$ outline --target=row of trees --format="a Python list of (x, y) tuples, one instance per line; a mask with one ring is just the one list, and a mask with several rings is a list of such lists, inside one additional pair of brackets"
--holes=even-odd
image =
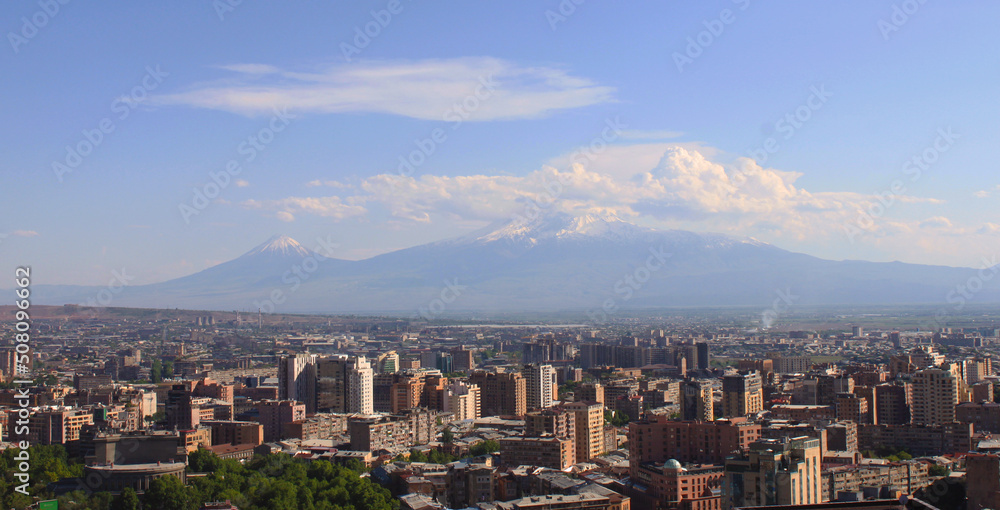
[[(186, 486), (178, 478), (169, 476), (156, 479), (143, 495), (127, 489), (115, 497), (106, 492), (92, 494), (76, 491), (59, 497), (59, 508), (63, 510), (195, 510), (205, 502), (228, 500), (243, 510), (287, 509), (310, 510), (395, 510), (399, 505), (389, 491), (361, 475), (365, 468), (358, 462), (346, 467), (323, 461), (309, 461), (284, 454), (256, 456), (246, 465), (234, 460), (223, 460), (206, 450), (200, 450), (189, 455), (189, 472), (207, 473), (203, 476), (190, 477)], [(68, 459), (64, 448), (59, 445), (47, 446), (33, 446), (29, 451), (31, 480), (30, 497), (16, 493), (14, 473), (17, 468), (14, 449), (6, 449), (0, 457), (0, 508), (24, 508), (37, 499), (57, 499), (45, 489), (47, 484), (65, 478), (83, 476), (83, 466)]]

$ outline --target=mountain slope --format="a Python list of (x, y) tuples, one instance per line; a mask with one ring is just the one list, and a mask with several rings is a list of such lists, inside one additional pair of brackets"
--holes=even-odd
[[(506, 311), (699, 306), (770, 306), (779, 292), (792, 295), (793, 305), (948, 303), (948, 295), (977, 272), (973, 269), (908, 264), (825, 260), (784, 250), (750, 238), (672, 230), (661, 231), (633, 225), (612, 216), (549, 214), (540, 217), (496, 224), (467, 235), (388, 253), (360, 261), (325, 259), (280, 235), (234, 260), (182, 278), (158, 284), (127, 288), (114, 298), (114, 306), (255, 310), (259, 307), (302, 312), (398, 312), (429, 315), (464, 310)], [(997, 280), (989, 281), (975, 297), (977, 302), (1000, 302)], [(60, 304), (58, 296), (41, 293), (46, 303)]]

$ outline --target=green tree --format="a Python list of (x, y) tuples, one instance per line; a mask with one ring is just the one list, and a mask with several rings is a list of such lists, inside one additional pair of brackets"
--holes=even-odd
[(470, 449), (470, 455), (474, 457), (500, 451), (500, 447), (498, 442), (494, 440), (485, 440), (473, 445)]
[(168, 361), (163, 364), (162, 374), (163, 378), (173, 378), (174, 374), (173, 369), (174, 365), (173, 361)]
[(128, 487), (123, 490), (119, 496), (115, 498), (113, 505), (113, 510), (139, 510), (141, 509), (139, 498), (135, 490), (130, 487)]
[(951, 472), (949, 468), (939, 465), (931, 465), (928, 469), (928, 474), (931, 476), (938, 476), (936, 477), (948, 476)]
[(154, 359), (151, 370), (151, 380), (154, 384), (162, 382), (163, 379), (162, 374), (162, 367), (161, 363), (159, 359)]
[(442, 442), (445, 444), (451, 444), (454, 438), (454, 434), (449, 427), (443, 431), (442, 436)]
[(191, 504), (190, 492), (178, 478), (173, 476), (164, 476), (153, 481), (143, 497), (143, 507), (152, 510), (190, 510)]

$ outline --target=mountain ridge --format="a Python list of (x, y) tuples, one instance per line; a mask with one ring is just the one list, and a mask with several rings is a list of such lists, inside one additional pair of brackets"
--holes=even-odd
[[(802, 305), (830, 305), (948, 303), (949, 291), (976, 275), (976, 269), (900, 263), (830, 260), (785, 250), (749, 237), (641, 227), (607, 214), (577, 215), (551, 213), (534, 218), (517, 218), (459, 236), (353, 261), (321, 257), (287, 236), (276, 235), (237, 258), (190, 275), (160, 283), (124, 288), (110, 306), (210, 309), (258, 309), (262, 303), (275, 310), (324, 313), (420, 309), (441, 298), (444, 288), (463, 288), (462, 293), (442, 308), (450, 312), (469, 309), (503, 311), (593, 309), (612, 301), (616, 309), (697, 306), (766, 306), (778, 290), (792, 289)], [(39, 304), (83, 303), (95, 290), (90, 289), (37, 286)], [(1000, 301), (1000, 293), (994, 280), (975, 296), (980, 301)], [(650, 264), (650, 253), (670, 253), (662, 264)], [(643, 284), (628, 283), (630, 275), (643, 277)]]

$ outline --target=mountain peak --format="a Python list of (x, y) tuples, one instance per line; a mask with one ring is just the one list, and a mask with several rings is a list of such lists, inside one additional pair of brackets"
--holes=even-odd
[(517, 217), (507, 222), (495, 224), (486, 229), (472, 234), (470, 241), (488, 242), (506, 239), (515, 240), (528, 240), (535, 242), (544, 239), (588, 238), (611, 239), (631, 238), (653, 231), (622, 220), (612, 213), (589, 213), (576, 215), (562, 212), (550, 212), (530, 218), (522, 216)]
[(311, 253), (300, 244), (292, 238), (286, 235), (279, 234), (273, 236), (263, 243), (253, 249), (244, 256), (263, 255), (277, 254), (284, 255), (290, 255), (307, 256)]

